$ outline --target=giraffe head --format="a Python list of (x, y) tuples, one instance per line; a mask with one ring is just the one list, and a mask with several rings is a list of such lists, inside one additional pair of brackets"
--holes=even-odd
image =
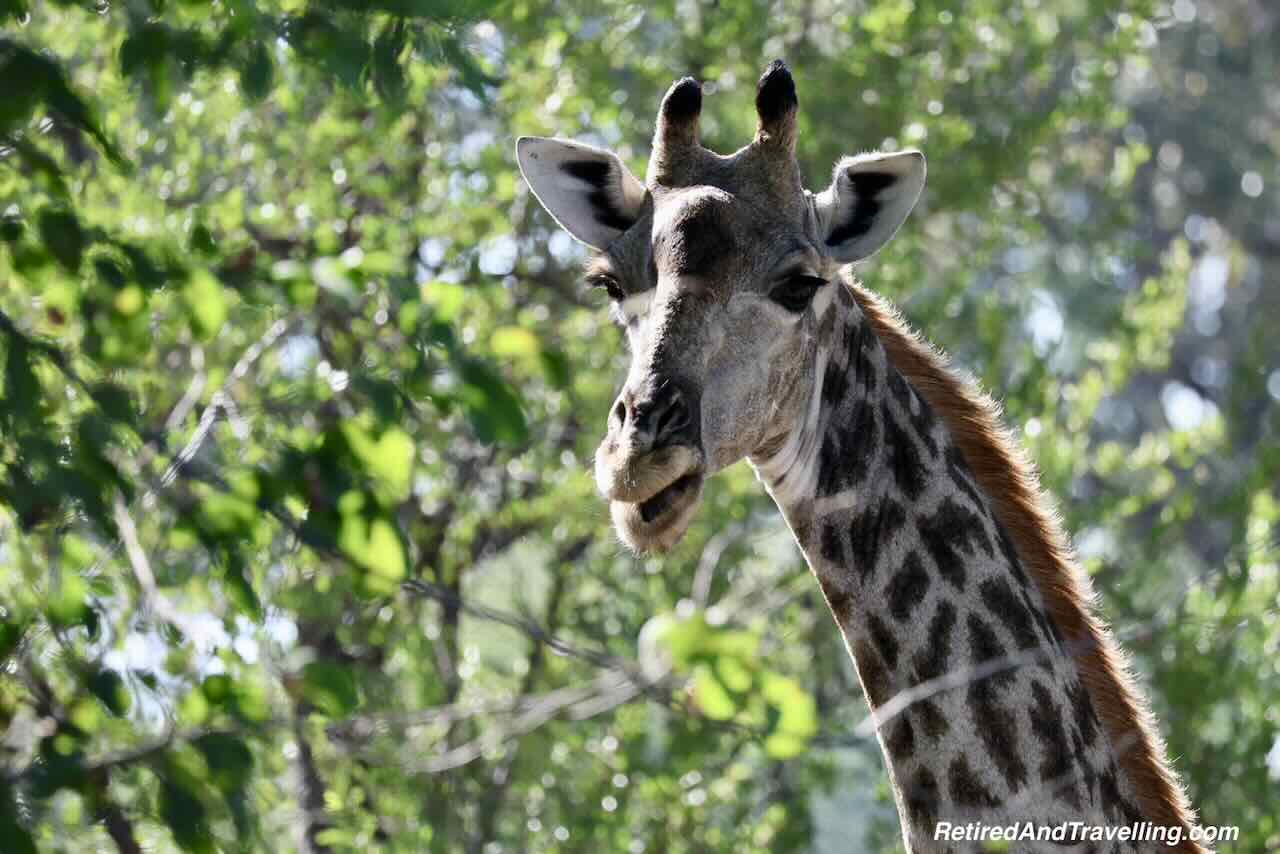
[(519, 167), (537, 198), (562, 227), (597, 253), (588, 265), (587, 280), (609, 292), (612, 318), (624, 329), (632, 357), (627, 378), (609, 414), (607, 432), (596, 456), (596, 478), (621, 539), (636, 551), (666, 550), (681, 538), (696, 510), (704, 478), (729, 464), (780, 445), (804, 417), (816, 383), (816, 355), (823, 317), (833, 300), (838, 267), (870, 255), (891, 238), (911, 210), (924, 184), (925, 160), (918, 151), (852, 156), (838, 162), (831, 185), (817, 195), (804, 189), (795, 155), (797, 100), (793, 78), (781, 60), (766, 68), (757, 89), (758, 130), (752, 142), (731, 155), (718, 155), (701, 146), (697, 135), (703, 90), (692, 77), (674, 82), (660, 106), (646, 180), (642, 184), (614, 153), (566, 140), (524, 137), (516, 144)]

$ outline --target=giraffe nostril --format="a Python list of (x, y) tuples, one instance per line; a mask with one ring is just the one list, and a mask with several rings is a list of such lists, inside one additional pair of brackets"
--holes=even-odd
[(685, 395), (668, 379), (648, 385), (640, 395), (626, 390), (620, 395), (610, 411), (609, 430), (636, 453), (655, 450), (680, 442), (696, 419), (696, 403), (691, 407)]
[(681, 395), (677, 392), (660, 415), (655, 428), (655, 445), (662, 446), (673, 435), (685, 428), (689, 422), (688, 410)]

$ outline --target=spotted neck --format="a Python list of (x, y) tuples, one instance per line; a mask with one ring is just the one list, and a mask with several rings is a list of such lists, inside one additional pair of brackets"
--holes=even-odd
[[(1036, 584), (1029, 578), (1009, 537), (940, 418), (895, 367), (847, 288), (840, 286), (817, 325), (812, 382), (801, 423), (752, 464), (781, 509), (822, 588), (853, 660), (874, 715), (908, 847), (917, 852), (964, 850), (935, 839), (935, 823), (1035, 821), (1117, 826), (1143, 821), (1130, 783), (1081, 679), (1071, 650), (1050, 618)], [(900, 709), (901, 697), (915, 687), (924, 695)], [(1122, 846), (1108, 851), (1149, 850)]]

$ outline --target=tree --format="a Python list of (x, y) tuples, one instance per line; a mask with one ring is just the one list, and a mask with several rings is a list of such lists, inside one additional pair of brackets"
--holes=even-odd
[(864, 274), (995, 391), (1033, 451), (1144, 674), (1206, 823), (1240, 823), (1247, 851), (1274, 839), (1276, 670), (1277, 379), (1275, 294), (1262, 287), (1280, 186), (1266, 47), (1275, 22), (1138, 4), (970, 4), (963, 16), (927, 0), (779, 7), (754, 1), (642, 6), (569, 2), (119, 4), (102, 10), (8, 1), (0, 61), (0, 223), (0, 713), (5, 724), (0, 832), (18, 850), (280, 848), (306, 850), (777, 850), (865, 837), (876, 851), (897, 845), (892, 810), (867, 792), (882, 776), (840, 641), (776, 516), (745, 469), (717, 478), (688, 540), (666, 560), (634, 560), (611, 540), (588, 467), (623, 361), (600, 304), (576, 280), (581, 254), (532, 203), (510, 156), (517, 133), (552, 133), (611, 144), (640, 172), (659, 94), (686, 72), (709, 81), (705, 141), (727, 151), (749, 137), (751, 84), (764, 60), (786, 54), (801, 84), (801, 159), (812, 184), (851, 148), (919, 144), (935, 166), (919, 217)]

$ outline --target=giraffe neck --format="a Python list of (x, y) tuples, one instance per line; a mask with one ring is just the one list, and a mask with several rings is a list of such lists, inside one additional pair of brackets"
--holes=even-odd
[(818, 322), (813, 375), (803, 421), (751, 463), (781, 509), (824, 592), (853, 660), (872, 712), (910, 851), (965, 850), (934, 836), (937, 822), (1006, 824), (1021, 821), (1119, 826), (1143, 821), (1131, 785), (1101, 724), (1073, 657), (997, 517), (943, 423), (893, 365), (847, 288), (840, 286)]

